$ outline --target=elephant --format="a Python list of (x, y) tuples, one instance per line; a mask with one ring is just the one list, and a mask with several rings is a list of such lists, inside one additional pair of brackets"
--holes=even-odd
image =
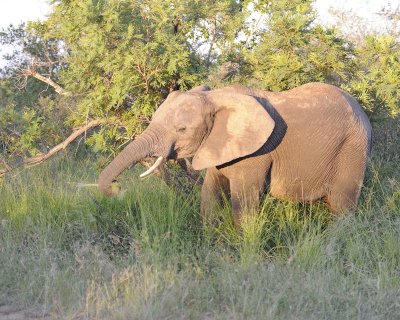
[(207, 169), (201, 191), (201, 215), (206, 221), (224, 195), (231, 199), (235, 227), (240, 230), (244, 215), (257, 210), (261, 196), (268, 192), (275, 198), (305, 203), (320, 200), (325, 202), (334, 216), (355, 210), (360, 195), (371, 146), (371, 126), (368, 118), (355, 98), (338, 87), (322, 83), (309, 83), (286, 91), (273, 92), (236, 85), (212, 90), (207, 86), (201, 86), (185, 92), (173, 90), (155, 112), (149, 125), (139, 137), (126, 146), (99, 175), (99, 190), (106, 195), (113, 195), (112, 184), (124, 170), (146, 157), (157, 157), (155, 164), (140, 177), (147, 176), (168, 159), (192, 158), (192, 165), (195, 170)]

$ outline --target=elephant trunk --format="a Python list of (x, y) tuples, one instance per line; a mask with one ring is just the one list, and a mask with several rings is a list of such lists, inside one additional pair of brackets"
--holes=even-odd
[(98, 183), (100, 191), (104, 194), (109, 196), (113, 195), (111, 187), (112, 184), (119, 175), (126, 169), (131, 166), (136, 164), (139, 161), (149, 156), (154, 150), (154, 148), (157, 143), (156, 135), (150, 133), (147, 129), (139, 138), (133, 141), (118, 154), (116, 158), (101, 172), (99, 178)]

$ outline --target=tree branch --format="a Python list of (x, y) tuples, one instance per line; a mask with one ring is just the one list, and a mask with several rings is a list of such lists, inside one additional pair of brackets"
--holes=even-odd
[(99, 119), (97, 119), (89, 122), (84, 126), (81, 127), (77, 129), (65, 140), (61, 143), (54, 147), (47, 153), (43, 155), (26, 159), (24, 162), (25, 165), (29, 165), (36, 164), (42, 162), (46, 160), (61, 150), (65, 149), (66, 147), (78, 137), (90, 129), (98, 126), (103, 123), (105, 122)]
[(61, 143), (54, 147), (48, 152), (39, 156), (33, 157), (26, 159), (21, 163), (13, 167), (8, 166), (10, 165), (5, 165), (5, 169), (0, 170), (0, 177), (4, 176), (11, 171), (17, 168), (24, 166), (28, 166), (38, 164), (46, 160), (61, 150), (65, 149), (66, 147), (78, 137), (90, 129), (98, 126), (105, 123), (106, 121), (102, 119), (97, 119), (89, 122), (85, 125), (73, 131), (73, 133), (65, 140)]
[(58, 84), (53, 81), (53, 80), (42, 75), (38, 73), (33, 69), (26, 69), (24, 70), (23, 71), (23, 75), (27, 76), (31, 76), (49, 85), (54, 88), (55, 91), (59, 94), (65, 96), (71, 95), (71, 93), (67, 91)]

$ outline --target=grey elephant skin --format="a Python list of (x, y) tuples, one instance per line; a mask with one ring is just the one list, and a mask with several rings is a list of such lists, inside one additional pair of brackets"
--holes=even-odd
[(198, 87), (186, 92), (173, 91), (154, 114), (151, 123), (139, 138), (131, 142), (99, 175), (99, 189), (106, 195), (112, 195), (111, 185), (124, 170), (146, 157), (159, 157), (154, 168), (166, 160), (193, 157), (192, 164), (196, 170), (207, 169), (201, 193), (201, 214), (206, 220), (225, 194), (231, 199), (235, 225), (239, 229), (243, 214), (257, 210), (260, 196), (268, 190), (273, 197), (303, 202), (322, 200), (326, 202), (334, 215), (354, 210), (359, 198), (371, 144), (371, 125), (361, 107), (353, 97), (337, 87), (320, 83), (310, 83), (284, 92), (269, 92), (236, 85), (211, 91), (207, 86)]

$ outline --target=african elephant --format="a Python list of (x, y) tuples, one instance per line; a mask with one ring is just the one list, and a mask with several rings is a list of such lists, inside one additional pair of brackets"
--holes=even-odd
[(287, 91), (279, 92), (269, 92), (236, 85), (219, 89), (211, 90), (205, 85), (187, 92), (173, 91), (156, 111), (149, 126), (138, 139), (131, 142), (99, 175), (99, 188), (103, 194), (112, 195), (111, 185), (122, 171), (148, 156), (159, 157), (154, 165), (141, 176), (148, 174), (166, 160), (193, 157), (192, 164), (195, 170), (207, 169), (201, 193), (201, 214), (206, 219), (224, 193), (231, 199), (235, 225), (239, 229), (243, 212), (257, 209), (260, 195), (268, 190), (273, 197), (305, 202), (323, 199), (334, 214), (350, 211), (357, 205), (362, 185), (371, 143), (371, 125), (361, 107), (353, 97), (335, 86), (319, 83), (310, 83)]

